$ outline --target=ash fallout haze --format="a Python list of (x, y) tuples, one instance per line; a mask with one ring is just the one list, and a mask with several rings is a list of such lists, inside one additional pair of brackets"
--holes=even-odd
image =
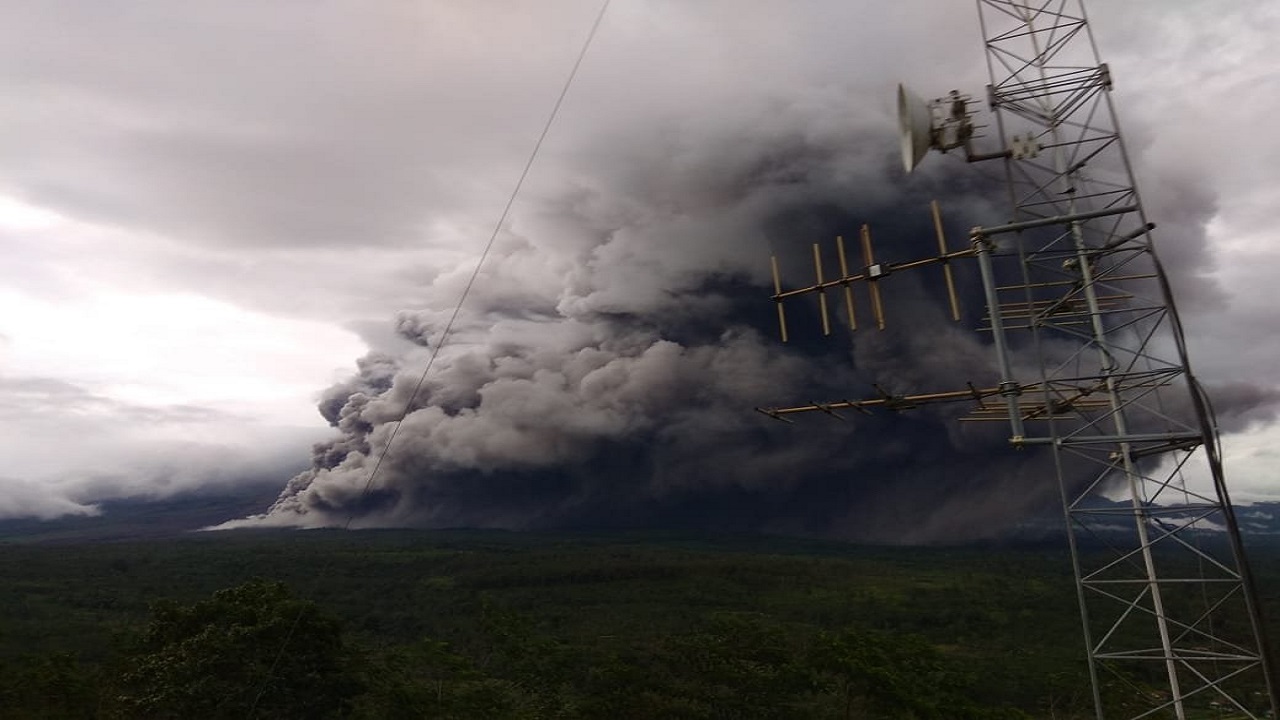
[[(321, 4), (19, 0), (0, 8), (0, 231), (0, 450), (0, 518), (91, 514), (106, 500), (278, 488), (278, 500), (232, 526), (320, 526), (661, 527), (761, 530), (905, 543), (984, 537), (1059, 501), (1036, 453), (1011, 453), (1002, 434), (958, 427), (947, 408), (849, 422), (773, 423), (751, 407), (865, 394), (873, 382), (903, 393), (990, 381), (994, 370), (984, 339), (972, 332), (982, 308), (974, 277), (959, 276), (967, 318), (952, 324), (932, 283), (904, 276), (885, 292), (889, 329), (821, 340), (815, 318), (795, 319), (791, 346), (776, 339), (767, 258), (776, 252), (793, 286), (806, 279), (805, 249), (870, 223), (885, 261), (908, 260), (933, 241), (926, 206), (936, 196), (954, 236), (1005, 214), (995, 172), (939, 156), (908, 179), (899, 168), (893, 90), (900, 80), (932, 96), (957, 88), (978, 94), (987, 81), (976, 16), (970, 3), (910, 1), (898, 3), (614, 0), (450, 336), (367, 492), (362, 491), (477, 261), (600, 5), (594, 2), (330, 2)], [(1268, 46), (1280, 32), (1280, 9), (1270, 2), (1093, 2), (1092, 26), (1115, 79), (1118, 107), (1162, 256), (1173, 277), (1198, 374), (1211, 389), (1224, 427), (1225, 466), (1237, 501), (1280, 500), (1276, 472), (1279, 249), (1272, 210), (1280, 203), (1280, 149), (1263, 134), (1280, 111), (1280, 62)]]

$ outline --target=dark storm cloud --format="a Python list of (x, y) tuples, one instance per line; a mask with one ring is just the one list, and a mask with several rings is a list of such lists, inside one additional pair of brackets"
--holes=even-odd
[[(342, 434), (315, 449), (312, 469), (295, 477), (261, 522), (311, 524), (409, 524), (519, 527), (680, 525), (803, 532), (907, 542), (982, 536), (998, 531), (1018, 511), (1037, 509), (1056, 496), (1056, 486), (1024, 481), (1045, 463), (1030, 453), (991, 459), (1008, 445), (1000, 433), (947, 430), (951, 410), (786, 426), (751, 412), (751, 407), (864, 395), (876, 382), (897, 393), (992, 381), (990, 353), (979, 336), (943, 317), (940, 279), (905, 276), (885, 285), (892, 328), (820, 342), (803, 302), (791, 307), (802, 349), (790, 351), (772, 337), (772, 310), (762, 283), (771, 248), (790, 260), (795, 281), (807, 281), (803, 265), (812, 241), (831, 247), (834, 234), (856, 235), (859, 215), (874, 224), (884, 260), (905, 262), (935, 247), (924, 190), (908, 191), (895, 174), (884, 134), (850, 128), (822, 137), (782, 128), (795, 118), (680, 148), (669, 163), (644, 146), (615, 173), (597, 167), (591, 181), (537, 207), (501, 238), (496, 262), (486, 265), (452, 338), (411, 403), (429, 349), (442, 336), (449, 308), (399, 313), (394, 328), (418, 347), (395, 357), (376, 353), (362, 360), (359, 374), (326, 392), (320, 409)], [(965, 193), (982, 187), (944, 189), (925, 177), (924, 189), (944, 191), (953, 235), (988, 207)], [(960, 269), (961, 289), (973, 290), (972, 274)], [(981, 307), (969, 301), (965, 314), (976, 320)], [(841, 169), (861, 155), (858, 174)], [(939, 499), (922, 509), (918, 497)]]
[[(576, 139), (572, 152), (526, 200), (482, 269), (455, 333), (411, 403), (430, 346), (437, 343), (469, 273), (466, 265), (434, 276), (425, 309), (397, 314), (395, 330), (420, 349), (367, 358), (358, 375), (326, 392), (321, 410), (342, 434), (316, 448), (313, 468), (293, 478), (271, 510), (251, 522), (291, 524), (407, 524), (517, 527), (678, 525), (818, 533), (885, 541), (923, 542), (988, 536), (1057, 501), (1058, 490), (1047, 454), (1009, 449), (1005, 430), (954, 424), (963, 408), (928, 409), (837, 423), (811, 418), (789, 427), (749, 412), (750, 407), (865, 396), (874, 382), (893, 392), (918, 392), (992, 383), (994, 374), (987, 340), (972, 332), (982, 311), (972, 272), (960, 276), (966, 322), (957, 327), (944, 317), (937, 278), (897, 277), (885, 285), (892, 328), (819, 344), (802, 302), (791, 308), (802, 347), (788, 350), (762, 333), (773, 321), (765, 290), (768, 254), (780, 254), (790, 286), (809, 281), (809, 246), (871, 223), (882, 261), (903, 261), (929, 253), (934, 241), (926, 212), (929, 197), (941, 197), (957, 248), (965, 228), (1004, 219), (992, 181), (939, 160), (908, 183), (898, 173), (891, 117), (886, 110), (828, 92), (819, 101), (775, 88), (737, 106), (739, 113), (698, 118), (660, 107), (630, 123), (597, 108), (585, 111), (610, 121)], [(1187, 303), (1220, 303), (1222, 294), (1205, 275), (1204, 229), (1216, 209), (1213, 192), (1191, 173), (1180, 173), (1147, 193), (1155, 209), (1169, 212), (1172, 228), (1160, 236), (1165, 258)], [(1225, 417), (1267, 417), (1275, 394), (1243, 383), (1226, 395)], [(627, 68), (625, 41), (612, 68)]]
[[(979, 94), (984, 81), (974, 10), (968, 3), (616, 2), (442, 353), (368, 493), (362, 490), (446, 323), (596, 8), (595, 3), (327, 3), (304, 10), (284, 5), (59, 2), (9, 3), (0, 31), (0, 77), (20, 98), (0, 118), (0, 190), (65, 215), (130, 231), (127, 241), (104, 243), (134, 265), (97, 258), (87, 272), (98, 279), (216, 295), (250, 307), (347, 323), (374, 347), (350, 378), (321, 393), (319, 409), (338, 435), (315, 448), (311, 468), (292, 479), (265, 522), (529, 526), (678, 524), (766, 529), (909, 541), (979, 536), (1056, 497), (1035, 454), (1008, 452), (1003, 433), (953, 424), (954, 409), (786, 426), (749, 411), (753, 406), (865, 395), (873, 381), (900, 392), (946, 389), (993, 376), (985, 339), (970, 332), (981, 312), (972, 275), (961, 274), (966, 316), (958, 329), (941, 315), (936, 277), (893, 277), (889, 331), (820, 341), (811, 307), (793, 306), (797, 345), (783, 348), (772, 336), (767, 271), (770, 251), (780, 255), (789, 285), (808, 281), (808, 247), (871, 222), (882, 260), (906, 260), (930, 250), (927, 200), (941, 198), (957, 247), (965, 228), (1005, 216), (981, 173), (937, 157), (909, 182), (897, 175), (891, 88), (902, 79), (929, 96), (957, 87)], [(1144, 190), (1182, 296), (1193, 307), (1222, 307), (1203, 233), (1220, 204), (1212, 184), (1173, 150), (1137, 134), (1136, 155), (1161, 178)], [(1264, 418), (1269, 396), (1243, 380), (1240, 417)], [(34, 239), (22, 247), (26, 259), (49, 251)], [(84, 277), (49, 276), (49, 284), (84, 282)]]
[(1226, 383), (1218, 383), (1207, 386), (1206, 390), (1212, 401), (1218, 422), (1223, 432), (1228, 432), (1244, 430), (1260, 423), (1275, 419), (1280, 411), (1280, 388), (1262, 386), (1239, 381)]

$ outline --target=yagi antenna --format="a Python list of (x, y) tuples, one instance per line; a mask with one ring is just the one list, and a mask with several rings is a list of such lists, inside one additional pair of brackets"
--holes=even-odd
[(775, 300), (777, 307), (777, 312), (781, 339), (784, 343), (788, 341), (788, 336), (785, 312), (784, 306), (780, 297), (782, 293), (780, 275), (776, 256), (772, 256), (771, 261), (772, 273), (775, 292)]
[(819, 313), (823, 334), (831, 335), (831, 310), (828, 304), (827, 290), (842, 289), (849, 329), (855, 331), (859, 328), (854, 298), (853, 285), (866, 283), (871, 313), (877, 329), (886, 329), (886, 313), (879, 283), (897, 272), (934, 264), (941, 264), (953, 320), (960, 321), (961, 315), (953, 275), (949, 264), (952, 259), (976, 257), (977, 249), (948, 251), (938, 204), (935, 200), (930, 206), (939, 248), (938, 255), (902, 263), (889, 263), (876, 261), (869, 225), (863, 224), (859, 235), (864, 265), (856, 274), (851, 273), (843, 236), (835, 237), (840, 276), (829, 280), (824, 269), (821, 244), (812, 244), (815, 284), (795, 289), (783, 290), (777, 256), (771, 257), (771, 268), (775, 293), (770, 297), (776, 303), (780, 334), (783, 342), (790, 340), (784, 306), (785, 301), (797, 296), (812, 293), (818, 296)]
[(954, 279), (951, 267), (949, 263), (949, 256), (938, 202), (934, 199), (931, 203), (931, 211), (938, 243), (939, 253), (943, 267), (945, 284), (947, 289), (952, 319), (958, 322), (961, 318), (957, 295), (954, 283)]
[(873, 253), (869, 226), (864, 224), (861, 229), (861, 239), (866, 269), (865, 273), (871, 300), (872, 310), (878, 329), (885, 330), (885, 323), (882, 303), (878, 281), (889, 274), (889, 267), (875, 262)]
[[(850, 330), (857, 330), (857, 321), (852, 290), (849, 284), (845, 283), (843, 287)], [(841, 274), (842, 277), (849, 277), (847, 258), (842, 236), (837, 236), (836, 242)]]

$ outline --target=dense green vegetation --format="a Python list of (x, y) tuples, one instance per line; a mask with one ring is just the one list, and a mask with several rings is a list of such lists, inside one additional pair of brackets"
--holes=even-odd
[[(675, 718), (948, 718), (1087, 717), (1090, 712), (1072, 583), (1065, 553), (1055, 550), (876, 548), (773, 539), (701, 541), (548, 536), (473, 532), (285, 532), (202, 535), (172, 542), (0, 546), (0, 718), (52, 717)], [(1280, 584), (1280, 551), (1255, 551), (1254, 564), (1273, 616), (1280, 615), (1272, 589)]]

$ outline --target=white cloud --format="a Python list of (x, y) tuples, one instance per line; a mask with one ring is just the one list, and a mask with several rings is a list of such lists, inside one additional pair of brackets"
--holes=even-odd
[[(83, 503), (123, 495), (163, 495), (202, 486), (257, 481), (274, 471), (281, 479), (305, 461), (308, 443), (324, 434), (323, 425), (314, 411), (314, 398), (365, 345), (351, 332), (330, 323), (271, 315), (208, 296), (177, 292), (119, 262), (131, 244), (144, 246), (155, 239), (77, 221), (13, 198), (0, 198), (0, 233), (11, 240), (12, 260), (0, 273), (0, 397), (0, 454), (5, 455), (8, 480), (0, 481), (13, 500), (0, 506), (0, 515), (46, 515), (87, 512)], [(41, 487), (48, 495), (48, 503), (33, 501)]]
[(5, 351), (6, 370), (13, 375), (49, 375), (70, 379), (105, 395), (128, 402), (156, 405), (191, 404), (228, 409), (276, 422), (302, 423), (306, 420), (280, 404), (314, 395), (317, 386), (333, 380), (341, 359), (364, 351), (361, 343), (349, 332), (319, 323), (266, 316), (207, 297), (189, 295), (137, 294), (106, 288), (55, 304), (15, 293), (0, 294), (0, 301), (7, 311), (0, 320), (0, 331), (12, 339)]
[(1228, 434), (1223, 439), (1224, 468), (1234, 502), (1280, 502), (1280, 422), (1259, 425), (1246, 431)]

